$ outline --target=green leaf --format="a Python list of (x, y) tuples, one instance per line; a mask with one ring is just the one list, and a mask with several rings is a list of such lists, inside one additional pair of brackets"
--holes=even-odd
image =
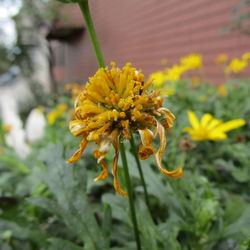
[(232, 173), (233, 177), (239, 182), (243, 182), (241, 183), (248, 182), (250, 177), (249, 175), (249, 172), (247, 168), (242, 168), (244, 169), (235, 169)]
[(61, 249), (66, 250), (83, 250), (83, 248), (67, 240), (59, 238), (49, 238), (48, 241), (49, 241), (51, 245), (49, 246), (48, 250), (63, 250)]

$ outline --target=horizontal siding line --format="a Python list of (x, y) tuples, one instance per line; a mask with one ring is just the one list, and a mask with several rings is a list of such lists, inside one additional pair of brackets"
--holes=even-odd
[[(157, 25), (157, 29), (159, 30), (162, 29), (166, 29), (168, 25), (174, 24), (174, 27), (189, 23), (196, 23), (197, 21), (204, 20), (205, 16), (207, 19), (214, 20), (215, 20), (214, 16), (217, 14), (219, 16), (221, 16), (221, 11), (220, 9), (215, 11), (213, 9), (211, 12), (204, 16), (204, 14), (200, 14), (198, 11), (198, 15), (193, 15), (186, 19), (185, 18), (179, 19), (181, 20), (177, 22), (176, 19), (172, 19), (165, 23), (163, 22), (159, 22), (159, 20), (158, 19)], [(137, 30), (136, 35), (139, 36), (143, 33), (149, 33), (156, 30), (154, 29), (156, 28), (154, 25), (148, 26), (145, 23), (144, 27)], [(125, 28), (123, 28), (123, 32), (127, 32), (129, 31)], [(203, 23), (202, 21), (199, 23)], [(131, 32), (131, 27), (130, 30)], [(204, 23), (206, 23), (205, 21)], [(228, 21), (229, 23), (229, 20)]]
[[(195, 13), (196, 11), (192, 12), (193, 8), (192, 3), (195, 1), (190, 1), (191, 5), (192, 6), (188, 6), (188, 8), (181, 9), (182, 6), (186, 6), (182, 3), (181, 5), (176, 4), (176, 10), (172, 13), (171, 14), (171, 9), (166, 9), (168, 10), (164, 13), (161, 8), (159, 13), (157, 13), (155, 9), (155, 5), (152, 9), (157, 15), (152, 15), (153, 19), (152, 20), (148, 15), (146, 19), (143, 19), (143, 13), (140, 13), (140, 19), (138, 19), (138, 14), (137, 17), (137, 22), (135, 22), (136, 26), (140, 26), (140, 24), (144, 24), (142, 25), (148, 27), (154, 20), (154, 18), (156, 22), (162, 21), (161, 20), (166, 18), (169, 20), (174, 20), (174, 21), (179, 18), (179, 19), (183, 20), (183, 17), (185, 17), (185, 13)], [(195, 5), (197, 7), (196, 9), (199, 17), (205, 17), (207, 16), (203, 14), (208, 12), (207, 11), (213, 12), (214, 13), (216, 9), (216, 11), (221, 14), (221, 10), (223, 10), (227, 11), (228, 5), (227, 5), (223, 2), (218, 1), (216, 2), (216, 6), (214, 5), (210, 5), (214, 7), (212, 7), (204, 8), (204, 2), (203, 2), (199, 0)], [(131, 23), (131, 19), (129, 19), (128, 22)], [(229, 12), (228, 10), (228, 14), (230, 14)], [(188, 1), (185, 2), (188, 3)], [(202, 8), (197, 8), (200, 7)], [(139, 21), (142, 20), (141, 22)]]
[[(164, 53), (164, 49), (163, 51), (158, 51), (156, 54), (155, 52), (152, 56), (152, 53), (144, 53), (133, 56), (134, 60), (138, 59), (136, 58), (147, 58), (149, 59), (153, 57), (154, 58), (159, 57), (160, 59), (164, 58), (168, 59), (168, 56), (172, 56), (170, 55), (172, 54), (176, 55), (178, 53), (174, 52), (171, 52), (173, 53), (166, 51)], [(225, 46), (223, 47), (219, 47), (215, 49), (198, 49), (195, 51), (190, 51), (190, 53), (199, 53), (203, 55), (204, 56), (207, 54), (205, 53), (209, 53), (213, 52), (217, 54), (220, 54), (223, 49), (223, 51), (233, 49), (238, 50), (237, 47)], [(181, 52), (179, 53), (182, 54), (183, 57), (185, 55)], [(118, 54), (121, 55), (121, 53)], [(126, 54), (128, 54), (127, 52)]]
[[(160, 47), (161, 49), (166, 48), (166, 50), (173, 48), (173, 47), (177, 49), (176, 50), (180, 47), (186, 46), (186, 48), (188, 48), (188, 44), (192, 44), (193, 45), (197, 44), (197, 48), (201, 49), (200, 50), (208, 44), (211, 46), (212, 42), (214, 44), (218, 44), (218, 40), (211, 41), (212, 39), (210, 40), (206, 38), (207, 39), (192, 40), (191, 38), (189, 41), (179, 42), (168, 43), (155, 44), (151, 46), (144, 46), (140, 45), (137, 47), (132, 47), (124, 49), (124, 47), (121, 47), (121, 49), (119, 51), (120, 54), (127, 53), (131, 53), (142, 50), (142, 49), (146, 50), (150, 50), (155, 48)], [(225, 50), (227, 47), (227, 49), (231, 49), (235, 47), (238, 49), (238, 45), (236, 42), (235, 46), (233, 42), (232, 42), (227, 45), (226, 46), (225, 41), (222, 40), (220, 43), (223, 45), (221, 47), (219, 44), (218, 48), (221, 49)], [(211, 50), (215, 50), (217, 46), (215, 48), (211, 48)], [(245, 46), (248, 48), (250, 47), (250, 43), (249, 46)], [(202, 45), (199, 44), (203, 43), (202, 44)]]

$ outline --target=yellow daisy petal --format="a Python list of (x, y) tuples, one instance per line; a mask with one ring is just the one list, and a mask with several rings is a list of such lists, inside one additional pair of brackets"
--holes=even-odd
[(188, 116), (190, 123), (194, 129), (197, 129), (200, 125), (199, 121), (197, 117), (193, 111), (188, 111)]

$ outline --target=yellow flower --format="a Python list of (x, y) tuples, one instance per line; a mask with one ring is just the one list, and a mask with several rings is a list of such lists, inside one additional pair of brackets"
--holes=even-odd
[(190, 124), (191, 124), (192, 128), (188, 127), (184, 128), (183, 130), (184, 132), (188, 132), (191, 136), (193, 140), (197, 141), (204, 140), (222, 140), (227, 138), (227, 136), (226, 132), (240, 127), (246, 124), (245, 120), (241, 119), (232, 120), (227, 122), (224, 122), (220, 120), (216, 119), (210, 114), (204, 114), (201, 119), (200, 122), (193, 111), (188, 111), (188, 115)]
[(200, 95), (198, 99), (199, 101), (199, 102), (203, 103), (207, 101), (208, 97), (205, 95), (201, 95), (201, 97)]
[(161, 64), (167, 66), (168, 64), (168, 60), (166, 59), (162, 59), (161, 62)]
[(228, 55), (226, 54), (220, 54), (216, 57), (215, 62), (216, 64), (221, 65), (225, 65), (227, 63), (228, 59)]
[(233, 72), (236, 73), (242, 72), (247, 66), (248, 64), (246, 60), (242, 60), (237, 58), (234, 58), (226, 68), (226, 72), (229, 73)]
[(225, 84), (223, 84), (219, 86), (218, 89), (218, 95), (222, 97), (228, 96), (226, 95), (228, 94), (227, 91)]
[(242, 59), (247, 61), (248, 60), (250, 59), (250, 52), (247, 52), (242, 55)]
[(192, 76), (191, 84), (192, 82), (192, 86), (199, 86), (201, 82), (201, 81), (200, 77), (196, 76), (194, 76), (193, 78)]
[(167, 75), (163, 73), (165, 72), (159, 71), (154, 73), (153, 73), (149, 76), (149, 80), (153, 82), (154, 86), (158, 88), (161, 87), (162, 87), (163, 83), (167, 80), (166, 76)]
[(3, 127), (3, 129), (5, 133), (9, 133), (13, 128), (14, 127), (10, 124), (4, 124)]
[(160, 171), (169, 176), (175, 178), (182, 176), (182, 169), (180, 168), (174, 171), (168, 171), (162, 167), (162, 155), (166, 146), (165, 130), (169, 130), (173, 126), (174, 116), (169, 110), (163, 107), (163, 100), (158, 91), (149, 91), (152, 81), (144, 82), (144, 75), (139, 71), (133, 68), (129, 62), (121, 69), (117, 68), (115, 63), (111, 63), (112, 67), (100, 68), (93, 77), (90, 77), (85, 89), (77, 98), (75, 104), (75, 119), (71, 121), (69, 127), (74, 136), (82, 136), (79, 148), (68, 161), (70, 163), (76, 162), (81, 156), (89, 142), (96, 142), (97, 148), (93, 153), (102, 167), (102, 172), (94, 181), (104, 180), (108, 175), (108, 166), (104, 159), (112, 144), (115, 150), (112, 167), (112, 172), (114, 179), (114, 187), (118, 194), (123, 195), (127, 195), (120, 186), (118, 179), (118, 169), (119, 145), (120, 140), (130, 139), (130, 133), (135, 132), (139, 134), (142, 142), (139, 148), (138, 156), (142, 159), (146, 159), (151, 155), (155, 153), (155, 149), (152, 145), (153, 140), (159, 133), (160, 143), (159, 148), (155, 155), (155, 158)]
[(202, 67), (202, 55), (198, 54), (190, 54), (186, 56), (181, 58), (181, 63), (187, 70), (198, 69)]
[(71, 84), (66, 84), (64, 88), (64, 89), (66, 92), (71, 91), (73, 100), (75, 100), (77, 96), (81, 93), (82, 90), (83, 92), (84, 87), (82, 85), (75, 83), (69, 83)]
[(65, 112), (66, 108), (67, 110), (67, 105), (65, 104), (59, 104), (56, 108), (49, 112), (47, 116), (48, 123), (49, 125), (53, 125), (56, 121), (58, 118), (62, 117)]
[(187, 68), (181, 65), (174, 65), (170, 68), (166, 68), (166, 80), (169, 81), (176, 81), (180, 80), (181, 76), (186, 72)]

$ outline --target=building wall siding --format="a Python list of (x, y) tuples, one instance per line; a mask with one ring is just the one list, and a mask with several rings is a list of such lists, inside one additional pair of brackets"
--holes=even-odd
[[(115, 61), (120, 66), (127, 62), (131, 62), (138, 68), (143, 69), (145, 75), (164, 68), (161, 64), (161, 59), (167, 59), (170, 65), (174, 63), (178, 63), (179, 58), (189, 53), (201, 53), (204, 57), (204, 74), (212, 81), (216, 83), (223, 81), (223, 73), (222, 69), (215, 65), (214, 61), (216, 56), (220, 53), (226, 53), (231, 57), (241, 56), (243, 52), (250, 51), (250, 36), (243, 35), (238, 32), (231, 32), (222, 34), (222, 28), (231, 23), (231, 9), (239, 3), (239, 0), (148, 0), (90, 0), (91, 9), (94, 21), (102, 46), (106, 62)], [(97, 67), (92, 49), (88, 38), (85, 32), (73, 41), (68, 42), (65, 46), (65, 68), (64, 81), (68, 81), (81, 79), (86, 82), (88, 76), (92, 75), (96, 71)], [(80, 20), (79, 16), (81, 15), (79, 9), (75, 5), (74, 10), (75, 20)]]

